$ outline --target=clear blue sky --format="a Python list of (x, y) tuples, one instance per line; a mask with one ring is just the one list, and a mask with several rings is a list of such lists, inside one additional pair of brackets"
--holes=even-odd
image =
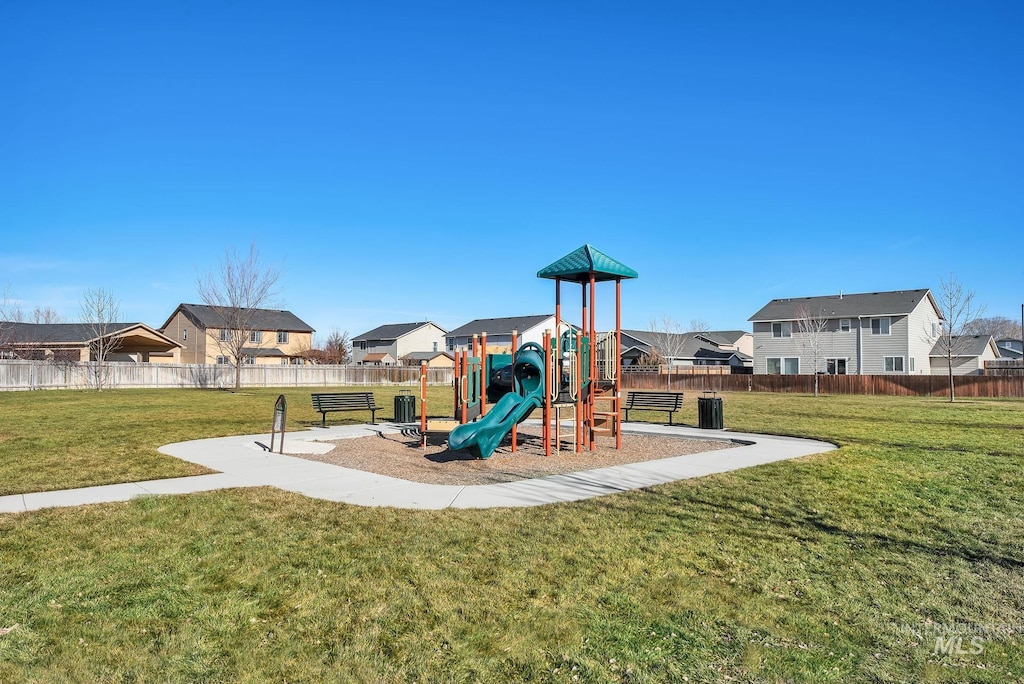
[[(430, 319), (450, 329), (474, 318), (539, 313), (553, 309), (553, 284), (535, 278), (536, 271), (588, 241), (641, 273), (623, 286), (626, 327), (647, 328), (652, 318), (704, 319), (715, 329), (750, 328), (746, 319), (771, 298), (937, 286), (951, 272), (997, 315), (1017, 318), (1024, 295), (1024, 2), (814, 2), (127, 2), (5, 3), (0, 16), (0, 277), (26, 309), (48, 305), (74, 320), (84, 288), (105, 287), (121, 301), (122, 318), (160, 325), (180, 301), (197, 301), (196, 277), (214, 267), (227, 248), (245, 250), (251, 241), (283, 271), (280, 303), (325, 334), (335, 327), (355, 335), (383, 323)], [(614, 306), (610, 290), (602, 290), (598, 304), (607, 326)]]

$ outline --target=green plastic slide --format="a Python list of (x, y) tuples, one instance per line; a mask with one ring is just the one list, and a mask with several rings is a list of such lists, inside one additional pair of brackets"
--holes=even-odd
[(478, 457), (485, 459), (489, 458), (514, 425), (524, 420), (543, 403), (545, 384), (545, 367), (543, 349), (535, 343), (527, 343), (520, 348), (516, 355), (513, 371), (515, 391), (506, 394), (481, 418), (474, 422), (458, 426), (449, 435), (449, 448), (453, 450), (465, 448)]

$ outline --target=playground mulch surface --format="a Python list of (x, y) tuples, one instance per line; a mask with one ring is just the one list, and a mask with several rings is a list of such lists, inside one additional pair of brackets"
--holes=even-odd
[(464, 485), (492, 484), (698, 453), (732, 447), (731, 442), (623, 433), (622, 449), (615, 449), (614, 438), (598, 437), (593, 451), (572, 452), (574, 444), (563, 440), (563, 449), (545, 457), (539, 427), (520, 428), (516, 453), (511, 452), (511, 442), (508, 437), (489, 459), (478, 459), (467, 450), (449, 450), (443, 440), (431, 436), (426, 449), (422, 448), (418, 432), (411, 430), (398, 434), (379, 434), (375, 436), (334, 441), (335, 447), (330, 453), (314, 455), (304, 454), (304, 458), (412, 481), (433, 484)]

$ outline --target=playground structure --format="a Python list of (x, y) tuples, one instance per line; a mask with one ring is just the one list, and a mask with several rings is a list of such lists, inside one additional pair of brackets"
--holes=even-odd
[[(571, 413), (575, 451), (593, 448), (598, 435), (615, 436), (615, 448), (621, 448), (621, 280), (637, 277), (637, 272), (605, 255), (587, 244), (537, 272), (537, 277), (555, 280), (555, 331), (545, 330), (540, 344), (530, 342), (518, 347), (515, 330), (511, 339), (515, 354), (487, 354), (486, 332), (472, 338), (471, 349), (456, 352), (453, 421), (427, 421), (425, 365), (421, 367), (421, 433), (424, 447), (428, 433), (450, 431), (448, 442), (451, 449), (467, 448), (479, 458), (489, 458), (507, 434), (511, 433), (511, 451), (517, 450), (517, 426), (539, 408), (543, 411), (542, 437), (546, 456), (561, 448), (563, 413)], [(596, 331), (596, 304), (597, 282), (615, 282), (615, 331), (601, 334)], [(562, 322), (561, 289), (563, 281), (581, 285), (580, 327)], [(499, 396), (495, 405), (488, 407), (489, 396)], [(510, 391), (500, 392), (507, 378)]]

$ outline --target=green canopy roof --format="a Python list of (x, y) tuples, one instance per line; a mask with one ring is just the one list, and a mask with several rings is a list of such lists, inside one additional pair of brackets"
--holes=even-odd
[(578, 282), (589, 282), (592, 273), (596, 281), (603, 281), (632, 278), (638, 277), (638, 273), (634, 270), (600, 252), (588, 243), (539, 271), (536, 275), (540, 278), (554, 279), (558, 278), (569, 281)]

